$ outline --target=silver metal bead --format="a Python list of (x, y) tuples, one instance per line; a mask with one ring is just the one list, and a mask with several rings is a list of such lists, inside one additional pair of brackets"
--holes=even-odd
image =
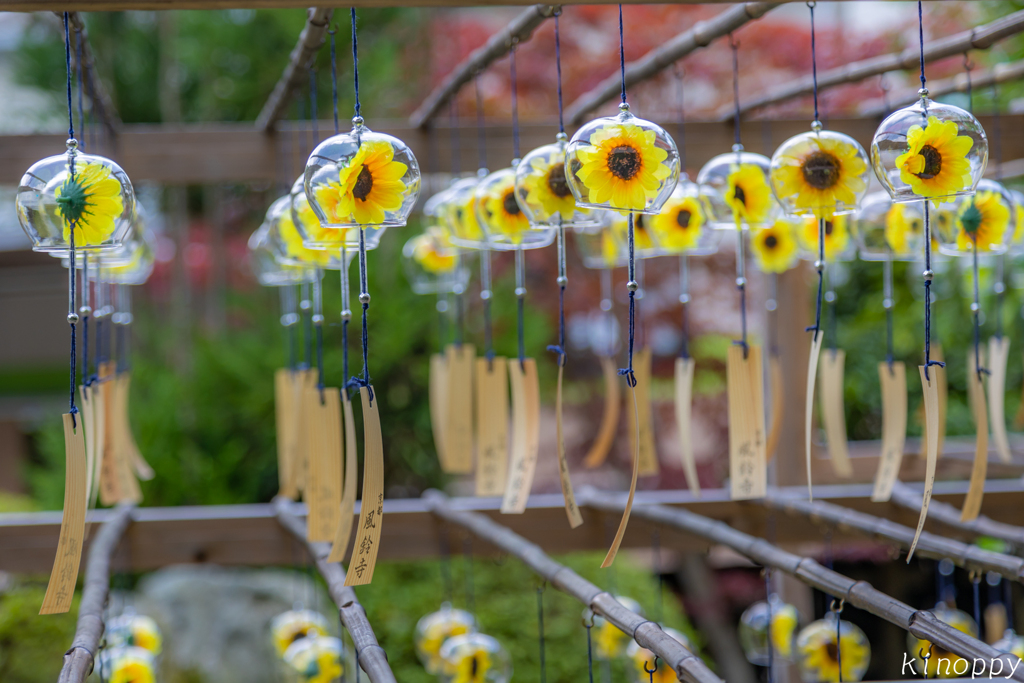
[(824, 266), (824, 261), (820, 260), (815, 260), (814, 265), (815, 269), (819, 272), (823, 270)]
[(887, 310), (892, 308), (893, 306), (893, 300), (890, 298), (885, 298), (882, 303), (883, 307), (883, 308)]
[(766, 311), (772, 312), (777, 309), (777, 304), (776, 300), (772, 299), (767, 299), (765, 305)]
[(67, 150), (73, 152), (77, 150), (79, 142), (74, 138), (70, 138), (66, 140), (66, 146)]
[(638, 282), (634, 280), (629, 280), (626, 285), (628, 291), (632, 292), (636, 292), (639, 288)]
[(563, 287), (566, 286), (568, 282), (568, 278), (565, 276), (560, 276), (556, 279), (556, 283), (559, 287)]
[(298, 323), (299, 319), (298, 315), (294, 313), (288, 313), (281, 316), (281, 324), (286, 327), (291, 327)]
[(312, 308), (312, 304), (310, 300), (302, 300), (299, 304), (299, 309), (303, 311), (307, 311)]
[(363, 126), (365, 120), (360, 116), (356, 116), (351, 119), (354, 128), (355, 127), (358, 128)]
[[(611, 300), (607, 299), (603, 299), (600, 303), (600, 307), (602, 311), (609, 312), (612, 308), (612, 304)], [(1022, 317), (1024, 317), (1024, 309), (1022, 309)]]
[(687, 294), (681, 294), (679, 297), (679, 302), (684, 305), (689, 303), (691, 299), (691, 297)]
[(448, 311), (448, 305), (447, 301), (442, 299), (437, 301), (436, 306), (436, 311), (443, 313)]
[(923, 271), (922, 275), (925, 281), (929, 282), (933, 280), (934, 274), (932, 270), (928, 269), (928, 270)]
[(814, 120), (811, 124), (812, 131), (816, 132), (820, 132), (824, 127), (822, 122), (818, 120)]
[(921, 98), (925, 98), (929, 97), (930, 93), (928, 89), (929, 88), (923, 87), (919, 89), (918, 94)]
[(827, 291), (824, 295), (824, 300), (829, 303), (833, 303), (836, 299), (836, 295), (834, 291)]
[(524, 298), (527, 294), (527, 289), (524, 287), (517, 287), (515, 290), (515, 294), (517, 298)]
[(556, 140), (560, 142), (565, 142), (569, 139), (567, 134), (563, 132), (561, 132), (556, 135)]
[(359, 294), (358, 299), (360, 303), (365, 305), (370, 303), (371, 299), (370, 293), (363, 292)]
[(738, 288), (739, 287), (745, 287), (747, 283), (747, 281), (745, 277), (737, 277), (735, 281)]
[(133, 321), (133, 315), (130, 313), (123, 313), (122, 315), (123, 325), (130, 325)]
[(732, 146), (732, 151), (736, 153), (739, 153), (744, 151), (744, 146), (741, 144), (737, 143)]
[(970, 305), (970, 309), (972, 313), (977, 313), (980, 309), (980, 305), (976, 302), (972, 302)]
[(480, 293), (480, 299), (486, 301), (490, 300), (492, 297), (492, 292), (489, 290), (482, 290)]
[(341, 311), (341, 319), (344, 321), (350, 321), (352, 317), (352, 313), (350, 309), (346, 309)]
[(623, 102), (619, 104), (619, 111), (623, 113), (628, 113), (630, 110), (630, 106), (627, 102)]
[(324, 321), (324, 316), (321, 314), (314, 314), (312, 317), (313, 324), (317, 325), (321, 325)]
[(519, 164), (522, 160), (519, 158), (514, 158), (511, 162), (511, 168), (515, 169)]
[(1003, 294), (1005, 291), (1005, 283), (997, 281), (994, 285), (993, 288), (994, 293), (999, 294)]
[(79, 322), (79, 318), (78, 314), (71, 312), (73, 313), (69, 313), (67, 317), (69, 324), (76, 324)]
[(91, 307), (87, 305), (84, 305), (79, 308), (79, 313), (83, 316), (87, 316), (91, 315), (92, 311)]
[(452, 288), (453, 294), (458, 295), (462, 295), (465, 290), (464, 286), (461, 284), (455, 284)]
[(486, 167), (482, 167), (478, 169), (477, 174), (478, 178), (482, 179), (489, 175), (489, 171)]

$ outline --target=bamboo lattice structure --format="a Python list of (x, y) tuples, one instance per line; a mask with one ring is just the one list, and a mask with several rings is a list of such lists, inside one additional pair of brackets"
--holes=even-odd
[[(942, 622), (931, 612), (915, 609), (879, 591), (865, 581), (856, 581), (822, 566), (813, 559), (799, 556), (781, 549), (765, 540), (748, 535), (725, 524), (685, 510), (658, 505), (643, 505), (633, 507), (632, 515), (681, 530), (730, 548), (763, 566), (780, 570), (815, 588), (888, 621), (911, 633), (917, 638), (931, 642), (970, 661), (1000, 659), (1008, 671), (1016, 659), (1014, 655), (1000, 653), (985, 643), (967, 635)], [(578, 498), (580, 505), (619, 514), (624, 506), (625, 496), (586, 489)], [(1013, 680), (1024, 681), (1024, 669), (1018, 668), (1012, 676)]]
[(616, 600), (614, 596), (584, 579), (567, 567), (557, 562), (528, 540), (479, 513), (455, 509), (445, 495), (437, 491), (428, 491), (424, 495), (433, 513), (439, 518), (463, 528), (478, 537), (518, 558), (544, 579), (560, 590), (574, 597), (658, 656), (675, 671), (680, 680), (690, 683), (724, 683), (704, 663), (700, 658), (662, 630), (661, 626), (631, 611)]
[(64, 655), (64, 663), (57, 683), (83, 683), (92, 671), (105, 627), (103, 615), (109, 593), (110, 566), (112, 556), (132, 520), (133, 504), (118, 506), (114, 515), (104, 522), (90, 547), (83, 583), (83, 587), (75, 635), (71, 646)]
[(315, 561), (318, 571), (327, 584), (331, 598), (338, 607), (342, 622), (353, 640), (357, 663), (366, 673), (371, 683), (397, 683), (388, 663), (386, 653), (380, 646), (365, 613), (352, 587), (345, 586), (345, 569), (341, 564), (328, 562), (327, 558), (330, 553), (330, 544), (306, 541), (306, 523), (291, 511), (291, 506), (295, 504), (284, 498), (274, 498), (273, 505), (278, 521), (293, 536), (306, 547), (307, 551)]

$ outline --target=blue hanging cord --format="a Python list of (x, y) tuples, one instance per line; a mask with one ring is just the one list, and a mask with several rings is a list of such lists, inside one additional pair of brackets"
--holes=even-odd
[(980, 590), (981, 576), (979, 571), (972, 571), (969, 577), (972, 586), (973, 610), (974, 620), (978, 627), (980, 637), (983, 625), (981, 618), (981, 605)]
[(677, 63), (673, 67), (673, 72), (676, 78), (679, 114), (679, 119), (677, 127), (677, 145), (680, 162), (680, 168), (684, 173), (686, 169), (685, 130), (685, 110), (684, 87), (683, 82), (684, 72)]
[(562, 75), (560, 53), (560, 41), (559, 18), (562, 12), (562, 8), (558, 7), (554, 12), (554, 28), (556, 71), (557, 94), (559, 122), (559, 133), (565, 133), (563, 109)]
[[(771, 584), (770, 575), (771, 571), (771, 567), (765, 566), (764, 573), (766, 596), (766, 604), (768, 608), (768, 623), (769, 635), (771, 632), (772, 617)], [(774, 645), (770, 634), (767, 640), (767, 650), (768, 660), (766, 673), (767, 683), (773, 683), (774, 653)]]
[(332, 25), (328, 32), (330, 36), (331, 71), (332, 81), (332, 93), (333, 115), (334, 131), (336, 135), (339, 133), (338, 96), (337, 75), (335, 29)]
[(452, 165), (452, 173), (454, 178), (458, 178), (461, 174), (461, 141), (459, 131), (457, 105), (456, 100), (454, 97), (449, 100), (449, 111)]
[[(82, 40), (81, 29), (76, 27), (76, 62), (78, 86), (77, 91), (77, 100), (79, 124), (81, 130), (85, 131), (85, 124), (83, 100), (84, 79), (83, 74), (82, 51)], [(86, 145), (84, 139), (80, 143), (80, 149), (85, 150)]]
[(690, 359), (689, 344), (689, 317), (687, 313), (687, 306), (690, 300), (689, 289), (689, 276), (688, 257), (685, 253), (680, 256), (680, 286), (681, 291), (679, 299), (681, 306), (681, 340), (680, 357), (684, 359)]
[(521, 247), (516, 250), (515, 255), (516, 278), (517, 280), (515, 294), (517, 298), (517, 328), (518, 358), (521, 370), (525, 371), (525, 345), (524, 330), (525, 326), (524, 315), (525, 300), (527, 292), (525, 285), (525, 255), (524, 251)]
[(920, 81), (922, 90), (926, 88), (925, 65), (923, 22), (923, 5), (921, 0), (918, 0), (919, 35), (920, 55)]
[(358, 49), (357, 34), (356, 8), (352, 7), (350, 11), (352, 43), (353, 67), (354, 81), (355, 117), (361, 117), (361, 109), (359, 89)]
[(820, 121), (819, 110), (818, 91), (816, 61), (816, 41), (814, 17), (814, 11), (816, 2), (812, 1), (806, 3), (810, 13), (810, 35), (811, 41), (812, 63), (813, 96), (814, 108), (814, 121)]
[(633, 362), (635, 335), (635, 296), (638, 286), (635, 277), (635, 253), (634, 230), (634, 214), (630, 212), (627, 220), (628, 228), (627, 232), (628, 238), (628, 272), (629, 280), (627, 284), (629, 299), (628, 361), (627, 367), (618, 370), (618, 374), (626, 377), (627, 383), (630, 387), (636, 388), (637, 382), (634, 372)]
[(741, 119), (739, 92), (739, 79), (738, 56), (739, 42), (734, 39), (732, 33), (728, 34), (730, 48), (732, 53), (733, 81), (734, 107), (734, 143), (737, 147), (741, 145), (740, 123)]
[(593, 658), (592, 637), (591, 630), (593, 626), (593, 617), (584, 620), (584, 626), (586, 630), (587, 638), (587, 652), (588, 674), (588, 683), (594, 683), (593, 668)]
[(544, 609), (543, 598), (545, 587), (544, 583), (536, 589), (538, 622), (539, 661), (540, 671), (540, 683), (546, 683), (547, 679), (546, 674), (545, 631), (544, 630)]
[(309, 69), (310, 105), (310, 119), (312, 139), (311, 149), (315, 148), (319, 142), (318, 124), (317, 85), (316, 71), (312, 63)]
[(304, 368), (309, 369), (313, 367), (313, 341), (312, 318), (312, 310), (311, 303), (309, 299), (309, 285), (305, 283), (302, 287), (302, 298), (300, 301), (300, 310), (304, 311), (304, 336), (305, 358)]
[[(77, 333), (76, 324), (79, 317), (75, 309), (76, 299), (76, 282), (77, 278), (75, 240), (75, 231), (77, 227), (77, 221), (71, 221), (69, 231), (70, 237), (69, 244), (70, 248), (69, 259), (69, 307), (68, 320), (70, 327), (70, 371), (69, 412), (72, 417), (73, 427), (77, 428), (77, 421), (76, 416), (78, 412), (75, 401), (77, 373)], [(72, 96), (72, 78), (69, 21), (69, 13), (63, 12), (63, 21), (65, 40), (68, 118), (69, 124), (68, 134), (69, 152), (77, 147), (75, 139), (74, 130)], [(73, 180), (75, 175), (74, 162), (74, 155), (69, 153), (69, 173)]]
[(625, 68), (624, 41), (624, 34), (623, 11), (621, 2), (618, 6), (618, 19), (620, 39), (620, 67), (621, 89), (621, 103), (625, 104), (627, 101), (626, 87)]
[[(807, 327), (805, 331), (813, 331), (815, 341), (821, 331), (821, 317), (823, 301), (825, 254), (824, 244), (826, 232), (825, 228), (826, 219), (818, 216), (818, 258), (815, 263), (818, 279), (818, 288), (817, 292), (815, 322), (813, 326)], [(810, 13), (810, 24), (812, 63), (812, 80), (814, 103), (814, 119), (812, 123), (812, 131), (820, 131), (822, 127), (819, 117), (818, 90), (816, 60), (816, 41), (814, 19), (815, 2), (806, 3)]]
[(519, 160), (520, 156), (520, 142), (518, 108), (517, 78), (516, 63), (516, 52), (518, 42), (514, 40), (510, 52), (510, 69), (511, 91), (512, 124), (513, 128), (513, 159)]
[(484, 114), (482, 96), (479, 79), (479, 71), (474, 76), (474, 84), (476, 108), (476, 120), (478, 139), (478, 167), (479, 171), (483, 171), (487, 168), (486, 149), (486, 134), (484, 124)]

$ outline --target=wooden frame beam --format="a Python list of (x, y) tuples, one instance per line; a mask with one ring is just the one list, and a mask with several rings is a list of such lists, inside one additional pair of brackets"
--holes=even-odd
[(550, 5), (534, 5), (517, 16), (503, 29), (492, 35), (485, 44), (473, 52), (448, 75), (423, 101), (414, 113), (410, 116), (409, 123), (414, 129), (426, 127), (443, 105), (458, 93), (459, 89), (476, 75), (509, 52), (514, 45), (527, 41), (537, 27), (560, 10), (558, 6)]
[[(81, 40), (82, 70), (85, 88), (90, 100), (95, 115), (111, 135), (116, 135), (123, 125), (110, 96), (96, 72), (95, 61), (88, 39), (88, 34), (83, 20), (79, 12), (68, 12), (69, 23), (74, 29), (71, 33), (74, 46), (72, 53), (73, 67), (77, 70), (78, 40)], [(84, 122), (79, 122), (80, 126), (84, 128)]]
[[(674, 509), (659, 505), (633, 506), (632, 515), (678, 529), (732, 549), (763, 566), (780, 570), (815, 588), (888, 621), (919, 638), (936, 644), (970, 661), (1002, 659), (1005, 667), (1012, 667), (1017, 656), (998, 652), (988, 644), (967, 635), (942, 622), (932, 612), (915, 609), (879, 591), (865, 581), (856, 581), (822, 566), (814, 560), (787, 552), (764, 540), (739, 531), (725, 524), (682, 509)], [(578, 499), (582, 505), (619, 513), (624, 507), (624, 495), (599, 494), (591, 489), (581, 491)], [(1012, 675), (1013, 680), (1024, 681), (1024, 669), (1018, 669)]]
[[(751, 21), (759, 18), (782, 3), (752, 2), (727, 9), (712, 19), (699, 22), (690, 29), (681, 33), (649, 52), (638, 60), (626, 65), (625, 80), (627, 88), (651, 78), (684, 57), (741, 27)], [(592, 90), (580, 96), (566, 108), (565, 117), (569, 125), (577, 126), (583, 123), (588, 114), (620, 95), (622, 75), (617, 70)]]
[(93, 670), (95, 656), (99, 653), (99, 646), (105, 629), (104, 612), (108, 598), (111, 558), (132, 520), (133, 504), (118, 506), (103, 524), (90, 548), (86, 567), (75, 635), (71, 646), (64, 656), (64, 663), (57, 683), (83, 683)]
[(272, 504), (278, 522), (297, 540), (303, 544), (310, 555), (315, 561), (317, 568), (327, 585), (330, 596), (338, 608), (341, 620), (353, 639), (357, 665), (361, 667), (372, 683), (397, 683), (389, 664), (385, 652), (379, 644), (365, 612), (358, 600), (353, 588), (345, 585), (345, 571), (341, 563), (327, 562), (331, 549), (330, 544), (306, 541), (307, 525), (293, 511), (294, 502), (284, 498), (275, 498)]
[[(1024, 31), (1024, 9), (971, 30), (928, 42), (924, 46), (925, 62), (931, 62), (973, 50), (984, 50), (999, 41)], [(857, 82), (886, 72), (919, 68), (920, 61), (920, 48), (916, 43), (898, 53), (875, 57), (819, 72), (817, 79), (818, 92), (843, 84)], [(808, 76), (772, 87), (769, 92), (740, 103), (740, 114), (746, 113), (814, 92), (814, 79)], [(734, 116), (734, 106), (730, 104), (718, 110), (715, 119), (726, 122)]]
[[(1024, 527), (998, 522), (981, 514), (975, 519), (967, 522), (961, 521), (961, 512), (950, 504), (940, 501), (934, 501), (929, 506), (928, 519), (935, 521), (962, 532), (967, 532), (973, 539), (984, 536), (998, 539), (1009, 543), (1016, 549), (1024, 548)], [(893, 488), (890, 502), (916, 512), (921, 509), (923, 495), (905, 484), (897, 481)]]
[(297, 44), (290, 54), (288, 64), (256, 120), (256, 128), (264, 132), (270, 132), (283, 116), (295, 92), (308, 77), (306, 70), (316, 53), (324, 43), (327, 29), (332, 17), (333, 9), (325, 7), (315, 7), (308, 10), (306, 23), (301, 32)]
[(481, 514), (455, 509), (445, 495), (437, 491), (429, 491), (424, 494), (431, 512), (441, 519), (468, 531), (480, 539), (518, 558), (541, 577), (563, 592), (575, 598), (632, 638), (640, 645), (652, 651), (671, 667), (681, 681), (692, 683), (725, 683), (706, 666), (701, 658), (666, 633), (658, 623), (648, 620), (625, 607), (612, 595), (581, 577), (569, 568), (553, 560), (537, 545)]

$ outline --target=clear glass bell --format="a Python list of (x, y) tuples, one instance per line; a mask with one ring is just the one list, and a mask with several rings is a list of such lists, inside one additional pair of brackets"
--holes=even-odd
[(622, 103), (618, 116), (598, 118), (582, 126), (572, 137), (565, 151), (565, 168), (570, 170), (567, 180), (579, 208), (612, 210), (656, 214), (668, 198), (676, 184), (680, 170), (678, 150), (672, 137), (659, 125), (631, 115), (628, 104)]
[[(881, 261), (890, 257), (894, 260), (907, 261), (922, 259), (924, 244), (924, 221), (920, 203), (894, 203), (886, 192), (873, 192), (866, 197), (861, 208), (854, 216), (854, 235), (858, 243), (860, 258), (866, 261)], [(933, 230), (937, 227), (933, 221)]]
[(709, 255), (717, 251), (719, 236), (710, 226), (699, 192), (699, 186), (689, 180), (686, 174), (682, 173), (675, 188), (657, 216), (643, 220), (649, 227), (655, 241), (660, 247), (663, 254)]
[[(304, 186), (304, 176), (300, 176), (293, 184), (289, 194), (291, 218), (305, 247), (309, 249), (326, 249), (335, 251), (344, 244), (347, 248), (358, 249), (359, 241), (359, 230), (355, 228), (342, 228), (324, 227), (306, 197)], [(366, 248), (369, 250), (377, 247), (386, 228), (378, 226), (363, 229)]]
[(765, 156), (743, 151), (741, 145), (736, 145), (732, 152), (715, 156), (703, 166), (697, 177), (700, 194), (704, 199), (706, 212), (712, 227), (719, 229), (754, 228), (771, 224), (780, 211), (769, 184), (770, 160)]
[(974, 195), (960, 197), (952, 202), (934, 208), (951, 209), (952, 216), (943, 215), (943, 219), (952, 217), (952, 221), (943, 220), (941, 228), (934, 231), (942, 254), (962, 256), (971, 255), (976, 248), (979, 254), (1003, 254), (1016, 229), (1016, 210), (1012, 196), (1002, 184), (984, 178), (978, 184)]
[(1012, 235), (1009, 240), (1008, 249), (1008, 253), (1015, 256), (1024, 253), (1024, 193), (1014, 189), (1010, 189), (1009, 191), (1014, 203), (1014, 217), (1015, 227)]
[(871, 164), (883, 187), (895, 202), (921, 201), (927, 199), (940, 203), (973, 193), (984, 174), (988, 159), (988, 141), (982, 126), (972, 114), (956, 106), (935, 102), (925, 97), (911, 105), (893, 112), (880, 124), (873, 137), (871, 148)]
[(438, 675), (442, 669), (441, 649), (444, 642), (453, 637), (477, 632), (478, 628), (475, 616), (464, 610), (452, 608), (449, 603), (444, 603), (440, 609), (421, 618), (416, 625), (414, 640), (417, 655), (428, 673)]
[[(650, 215), (640, 214), (633, 214), (634, 230), (634, 256), (638, 259), (653, 258), (664, 254), (654, 236), (654, 231), (649, 227), (653, 219)], [(622, 252), (628, 261), (628, 217), (617, 213), (609, 217), (610, 226), (609, 231), (619, 245)]]
[(1013, 654), (1019, 658), (1024, 660), (1024, 637), (1017, 635), (1013, 629), (1006, 629), (1003, 635), (999, 640), (992, 644), (993, 648), (1000, 652)]
[(292, 219), (291, 198), (286, 195), (273, 202), (268, 210), (265, 220), (268, 226), (268, 237), (271, 248), (279, 262), (284, 265), (325, 268), (335, 270), (341, 268), (342, 258), (342, 247), (331, 249), (310, 249), (306, 247)]
[(488, 237), (481, 228), (478, 219), (478, 208), (476, 190), (483, 178), (477, 177), (468, 177), (456, 181), (448, 190), (448, 197), (441, 214), (452, 232), (450, 238), (453, 244), (459, 247), (471, 249), (481, 249), (488, 248), (489, 244)]
[(803, 225), (803, 219), (781, 215), (772, 224), (753, 229), (749, 235), (749, 245), (755, 266), (762, 272), (780, 274), (797, 265), (800, 255), (799, 233)]
[(135, 197), (131, 183), (124, 171), (114, 162), (103, 157), (81, 153), (72, 139), (67, 153), (42, 159), (31, 166), (22, 177), (16, 197), (16, 208), (19, 220), (35, 251), (66, 253), (70, 252), (71, 222), (75, 223), (74, 244), (76, 251), (104, 251), (117, 248), (125, 239), (135, 215)]
[(152, 652), (140, 647), (122, 647), (105, 648), (99, 651), (96, 667), (97, 671), (102, 671), (104, 679), (108, 681), (137, 681), (141, 682), (154, 681), (156, 674), (156, 659)]
[[(824, 218), (824, 252), (826, 261), (830, 262), (855, 260), (857, 253), (857, 243), (852, 234), (854, 221), (851, 214), (842, 214)], [(808, 261), (817, 261), (819, 254), (819, 219), (810, 214), (806, 216), (797, 217), (799, 242), (801, 247), (801, 258)]]
[(470, 273), (457, 249), (451, 243), (445, 230), (439, 226), (431, 226), (426, 229), (424, 233), (410, 238), (402, 248), (402, 258), (407, 278), (414, 293), (419, 294), (443, 293), (447, 292), (460, 293), (464, 292), (469, 281)]
[(748, 661), (757, 666), (769, 666), (769, 638), (771, 643), (773, 658), (792, 659), (794, 641), (799, 625), (799, 614), (794, 606), (783, 602), (778, 596), (773, 594), (768, 601), (758, 601), (747, 608), (741, 616), (739, 627), (739, 640)]
[(820, 122), (815, 122), (811, 131), (799, 134), (785, 141), (772, 155), (770, 175), (772, 189), (778, 202), (787, 214), (801, 216), (823, 216), (838, 215), (855, 211), (868, 190), (869, 174), (867, 154), (858, 142), (849, 136), (838, 132), (822, 130)]
[(516, 171), (514, 166), (491, 173), (479, 182), (474, 191), (476, 206), (476, 218), (490, 248), (500, 250), (532, 249), (546, 247), (552, 243), (557, 232), (551, 228), (536, 228), (531, 226), (526, 214), (520, 206), (516, 194), (515, 181)]
[(355, 117), (351, 132), (335, 135), (325, 140), (314, 149), (307, 162), (304, 175), (304, 190), (311, 206), (324, 228), (376, 227), (380, 228), (404, 226), (420, 192), (420, 168), (410, 148), (399, 139), (386, 134), (374, 132), (364, 126), (362, 118)]
[(102, 262), (102, 271), (90, 270), (90, 279), (114, 284), (135, 285), (142, 285), (148, 280), (154, 269), (155, 261), (152, 249), (148, 241), (142, 240), (134, 244), (134, 250), (128, 260), (120, 265), (107, 266), (105, 258)]
[(314, 282), (315, 277), (315, 270), (309, 267), (285, 264), (280, 262), (270, 242), (269, 236), (270, 228), (269, 224), (265, 222), (251, 235), (248, 244), (252, 269), (260, 285), (277, 287)]
[[(964, 671), (962, 667), (966, 665), (969, 671), (971, 662), (930, 641), (919, 639), (912, 634), (907, 633), (907, 644), (910, 654), (914, 657), (917, 671), (927, 678), (960, 678)], [(971, 616), (963, 611), (949, 606), (944, 602), (940, 602), (930, 611), (942, 622), (961, 632), (974, 638), (978, 638), (978, 626)], [(920, 657), (920, 652), (928, 653), (930, 649), (931, 653), (925, 670), (925, 661)], [(957, 675), (955, 671), (959, 664), (961, 673)]]
[[(599, 660), (610, 660), (622, 656), (626, 651), (630, 638), (610, 622), (587, 607), (583, 611), (583, 622), (592, 622), (593, 653), (595, 658)], [(625, 596), (615, 596), (617, 601), (631, 611), (641, 616), (644, 616), (643, 610), (638, 602)]]
[[(656, 659), (655, 653), (641, 646), (635, 640), (631, 640), (626, 650), (626, 656), (630, 661), (630, 677), (634, 683), (675, 683), (679, 680), (676, 671), (669, 666), (661, 659)], [(692, 652), (694, 648), (689, 639), (682, 633), (672, 628), (664, 627), (664, 632)], [(658, 666), (653, 674), (649, 674), (648, 669)]]
[(327, 620), (321, 613), (311, 610), (290, 610), (277, 615), (273, 618), (270, 625), (271, 638), (275, 651), (280, 658), (294, 642), (312, 637), (329, 635), (329, 625)]
[(331, 636), (316, 635), (296, 641), (286, 650), (282, 657), (286, 672), (285, 677), (289, 683), (337, 683), (343, 680), (347, 661), (346, 651), (341, 640)]
[(585, 267), (595, 269), (613, 268), (625, 265), (627, 261), (627, 255), (618, 239), (613, 235), (611, 229), (608, 227), (598, 232), (576, 232), (573, 238), (582, 261)]
[(446, 209), (446, 204), (449, 199), (450, 193), (450, 188), (446, 188), (428, 197), (424, 203), (422, 211), (423, 215), (436, 221), (445, 215)]
[(559, 133), (556, 142), (533, 150), (526, 155), (516, 167), (515, 186), (519, 205), (533, 227), (557, 227), (561, 225), (567, 228), (590, 229), (598, 227), (602, 222), (598, 212), (578, 207), (565, 174), (565, 153), (568, 137), (563, 133)]
[[(845, 682), (862, 680), (870, 664), (871, 648), (866, 635), (859, 627), (849, 621), (841, 621), (839, 628), (839, 642), (837, 646), (837, 615), (830, 613), (823, 619), (814, 621), (799, 632), (795, 642), (796, 659), (802, 681), (806, 683), (837, 683), (841, 680)], [(840, 680), (840, 658), (842, 676)]]
[(496, 638), (480, 633), (470, 633), (452, 637), (446, 640), (440, 649), (441, 669), (439, 673), (440, 680), (444, 683), (509, 683), (513, 673), (511, 659), (508, 652)]
[(160, 630), (155, 621), (150, 617), (135, 613), (126, 613), (107, 620), (105, 627), (105, 634), (107, 647), (137, 647), (148, 651), (156, 656), (162, 652), (162, 638)]

